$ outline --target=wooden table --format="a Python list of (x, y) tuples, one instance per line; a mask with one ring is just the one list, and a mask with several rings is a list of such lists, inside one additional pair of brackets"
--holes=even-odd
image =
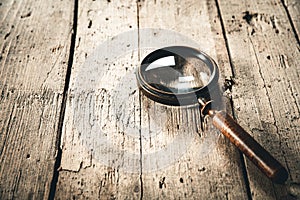
[[(219, 1), (201, 0), (172, 1), (164, 0), (106, 0), (19, 1), (3, 0), (0, 4), (0, 44), (1, 48), (0, 61), (0, 199), (289, 199), (300, 199), (300, 48), (299, 44), (300, 18), (300, 2), (296, 0)], [(288, 169), (289, 177), (285, 185), (274, 184), (267, 178), (225, 138), (212, 127), (210, 120), (201, 123), (199, 110), (195, 108), (163, 106), (148, 99), (139, 92), (135, 78), (135, 69), (146, 55), (155, 48), (166, 45), (192, 44), (195, 40), (199, 48), (210, 55), (217, 63), (221, 71), (220, 86), (224, 89), (225, 109), (258, 141), (268, 150)]]

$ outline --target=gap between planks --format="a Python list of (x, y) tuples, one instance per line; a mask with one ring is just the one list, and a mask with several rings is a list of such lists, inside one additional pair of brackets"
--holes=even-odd
[(56, 144), (57, 152), (56, 159), (54, 165), (53, 175), (50, 186), (50, 190), (48, 199), (53, 200), (55, 197), (56, 188), (59, 176), (59, 168), (61, 163), (62, 155), (62, 150), (60, 146), (61, 144), (62, 129), (64, 120), (66, 104), (68, 93), (73, 62), (75, 50), (76, 39), (77, 31), (78, 9), (78, 1), (80, 0), (74, 0), (73, 22), (71, 40), (67, 69), (65, 80), (65, 84), (64, 86), (62, 102), (60, 110), (58, 125), (58, 129), (56, 141), (55, 146)]

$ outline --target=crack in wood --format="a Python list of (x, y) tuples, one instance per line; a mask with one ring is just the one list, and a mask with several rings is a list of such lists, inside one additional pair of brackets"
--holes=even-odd
[(59, 171), (57, 170), (60, 166), (61, 164), (62, 154), (62, 150), (60, 146), (61, 144), (61, 140), (63, 124), (65, 114), (65, 110), (67, 101), (67, 97), (70, 81), (71, 73), (73, 62), (75, 50), (76, 40), (77, 31), (78, 9), (78, 0), (74, 0), (73, 22), (71, 40), (70, 48), (69, 53), (68, 65), (66, 74), (64, 90), (63, 91), (63, 97), (60, 111), (60, 115), (58, 123), (58, 129), (56, 141), (57, 145), (57, 153), (56, 160), (54, 164), (53, 175), (50, 186), (49, 196), (48, 199), (50, 200), (55, 198), (56, 188), (58, 180), (59, 175)]
[[(223, 17), (222, 16), (219, 0), (215, 0), (215, 3), (217, 8), (218, 14), (218, 18), (219, 16), (222, 32), (222, 34), (224, 39), (230, 66), (231, 70), (231, 75), (232, 73), (231, 79), (234, 80), (235, 78), (235, 73), (236, 75), (235, 68), (233, 62), (233, 60), (231, 54), (232, 54), (230, 49), (229, 42), (227, 37), (226, 30)], [(242, 155), (241, 152), (239, 152), (241, 164), (242, 166), (242, 171), (246, 189), (247, 196), (249, 200), (252, 200), (252, 197), (250, 185), (248, 174), (248, 172), (245, 165), (245, 159)], [(229, 101), (230, 103), (232, 115), (235, 120), (236, 118), (236, 114), (233, 108), (234, 108), (234, 104), (232, 96), (230, 95)], [(232, 91), (232, 86), (231, 89)], [(232, 92), (231, 90), (230, 93)]]
[(234, 66), (232, 60), (231, 51), (229, 47), (229, 42), (227, 36), (224, 22), (221, 11), (220, 7), (219, 0), (215, 0), (215, 3), (217, 8), (218, 16), (220, 21), (222, 32), (222, 34), (224, 38), (226, 48), (228, 57), (229, 58), (229, 62), (231, 69), (232, 77), (235, 78), (235, 71)]
[[(139, 128), (139, 132), (140, 150), (140, 161), (139, 159), (140, 165), (140, 173), (139, 177), (140, 181), (140, 200), (144, 199), (143, 198), (143, 165), (142, 161), (143, 157), (142, 140), (142, 118), (141, 120), (142, 112), (142, 108), (141, 110), (142, 104), (142, 95), (139, 91), (139, 104), (140, 108), (139, 113), (140, 121)], [(136, 7), (137, 13), (136, 17), (137, 21), (138, 37), (138, 62), (140, 62), (140, 50), (141, 52), (140, 45), (141, 40), (140, 37), (140, 11), (141, 3), (139, 0), (137, 1), (136, 2)]]
[(294, 36), (298, 44), (299, 46), (300, 44), (300, 40), (298, 35), (296, 29), (295, 25), (293, 21), (290, 13), (286, 3), (285, 0), (281, 0), (281, 2), (284, 8), (289, 21), (294, 34)]
[[(264, 87), (268, 101), (269, 102), (272, 115), (273, 120), (274, 118), (274, 122), (273, 124), (275, 127), (276, 131), (275, 131), (279, 138), (279, 146), (282, 153), (285, 164), (286, 167), (289, 174), (290, 178), (292, 178), (291, 175), (289, 165), (287, 161), (286, 154), (282, 147), (282, 139), (280, 134), (279, 133), (279, 128), (277, 124), (276, 116), (275, 115), (273, 106), (268, 89), (266, 88), (268, 87)], [(248, 37), (252, 47), (254, 54), (258, 67), (258, 71), (261, 78), (263, 82), (264, 86), (266, 86), (266, 84), (265, 79), (261, 70), (261, 67), (255, 47), (251, 38), (248, 33)]]
[(300, 114), (300, 110), (297, 99), (297, 95), (295, 95), (295, 93), (292, 88), (291, 86), (291, 82), (288, 78), (288, 87), (290, 91), (291, 95), (293, 99), (298, 112), (298, 114)]

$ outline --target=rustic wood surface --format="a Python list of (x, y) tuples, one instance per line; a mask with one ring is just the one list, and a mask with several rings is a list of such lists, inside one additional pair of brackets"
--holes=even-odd
[[(291, 187), (295, 187), (294, 184), (299, 182), (299, 172), (300, 168), (299, 155), (299, 132), (300, 128), (299, 113), (299, 66), (299, 46), (285, 10), (280, 1), (258, 1), (235, 5), (233, 1), (222, 4), (219, 6), (225, 10), (231, 9), (232, 13), (222, 14), (223, 17), (232, 59), (235, 82), (232, 95), (235, 114), (240, 124), (248, 129), (254, 137), (284, 164), (287, 168), (290, 174), (290, 185), (286, 187), (273, 187), (271, 182), (261, 175), (258, 171), (252, 164), (247, 162), (247, 166), (252, 198), (263, 199), (282, 199), (286, 197)], [(240, 10), (244, 10), (249, 12), (240, 12)]]
[(13, 1), (0, 2), (0, 17), (1, 21), (0, 36), (0, 46), (1, 50), (0, 59), (0, 85), (1, 89), (0, 108), (0, 199), (47, 199), (49, 195), (58, 146), (57, 145), (59, 125), (59, 120), (62, 104), (64, 86), (67, 69), (73, 20), (73, 13), (74, 3), (70, 1), (57, 2)]
[[(161, 0), (138, 1), (134, 0), (98, 1), (91, 0), (50, 2), (18, 1), (7, 0), (0, 2), (0, 44), (1, 48), (0, 63), (0, 84), (1, 88), (0, 107), (0, 199), (290, 199), (300, 199), (300, 77), (300, 46), (299, 42), (300, 20), (300, 3), (296, 0), (220, 1), (200, 0), (175, 1)], [(224, 108), (258, 141), (268, 150), (288, 169), (289, 177), (284, 185), (273, 184), (246, 158), (213, 127), (209, 118), (202, 122), (199, 110), (193, 107), (171, 107), (156, 103), (142, 95), (136, 85), (135, 70), (143, 58), (153, 50), (167, 45), (189, 45), (204, 51), (216, 61), (221, 71), (220, 85), (224, 90)]]

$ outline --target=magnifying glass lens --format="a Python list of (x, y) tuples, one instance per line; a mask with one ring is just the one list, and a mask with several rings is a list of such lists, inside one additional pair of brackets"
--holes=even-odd
[(195, 91), (207, 85), (210, 79), (211, 73), (205, 62), (200, 59), (196, 57), (184, 57), (175, 53), (170, 53), (171, 55), (164, 55), (154, 60), (150, 63), (148, 63), (142, 76), (147, 83), (153, 87), (161, 91), (167, 92), (171, 92), (177, 94), (181, 94)]
[(214, 61), (207, 55), (199, 50), (188, 47), (178, 46), (172, 46), (156, 50), (145, 57), (137, 71), (137, 82), (142, 91), (151, 99), (158, 102), (169, 105), (192, 105), (197, 104), (199, 98), (209, 101), (211, 98), (218, 99), (217, 95), (219, 95), (218, 78), (218, 68)]

